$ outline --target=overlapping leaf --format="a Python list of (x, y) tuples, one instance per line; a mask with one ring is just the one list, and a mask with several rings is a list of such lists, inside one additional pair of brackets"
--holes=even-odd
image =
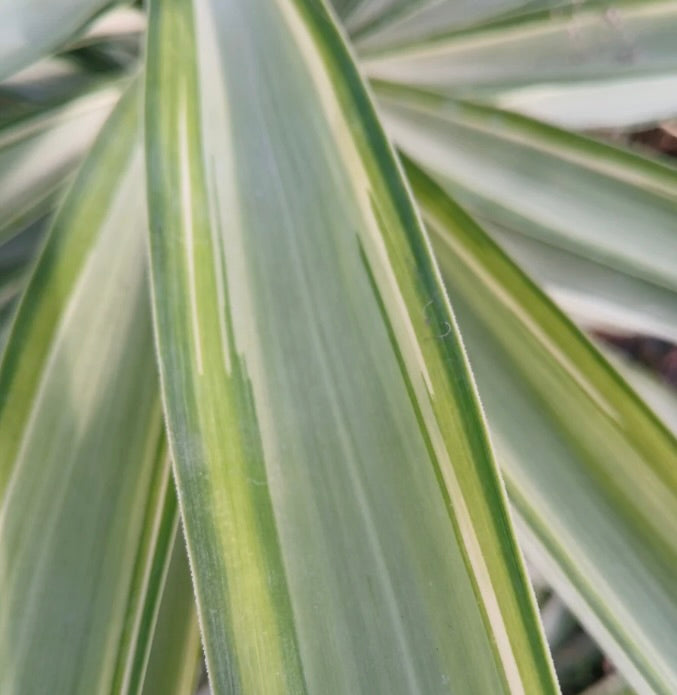
[(517, 259), (566, 306), (586, 322), (675, 339), (677, 335), (677, 226), (677, 171), (670, 166), (536, 122), (528, 118), (487, 107), (444, 99), (418, 92), (391, 89), (379, 87), (383, 119), (397, 145), (443, 179), (452, 194), (480, 218)]
[(330, 693), (557, 692), (516, 547), (463, 353), (429, 248), (396, 164), (344, 44), (321, 3), (312, 1), (189, 2), (165, 0), (151, 4), (147, 88), (147, 147), (152, 273), (157, 338), (167, 420), (213, 692)]
[(365, 56), (364, 68), (369, 77), (430, 89), (441, 94), (488, 99), (508, 107), (560, 123), (579, 128), (622, 126), (670, 117), (677, 107), (674, 89), (677, 67), (674, 37), (677, 27), (677, 2), (673, 0), (627, 0), (611, 4), (602, 2), (574, 3), (559, 9), (517, 14), (502, 21), (490, 22), (465, 30), (461, 26), (445, 35), (445, 15), (455, 10), (456, 3), (443, 3), (433, 6), (425, 23), (436, 38), (414, 32), (408, 39), (402, 38), (407, 45), (381, 49), (384, 55)]
[[(148, 111), (156, 327), (167, 411), (214, 692), (555, 692), (553, 681), (453, 319), (414, 208), (353, 65), (320, 0), (156, 0), (151, 41)], [(163, 447), (145, 292), (141, 167), (131, 98), (102, 137), (62, 210), (25, 296), (0, 371), (0, 691), (10, 693), (191, 692), (199, 655), (196, 619)], [(550, 578), (641, 691), (675, 692), (675, 443), (578, 334), (424, 175), (412, 171), (448, 278), (527, 546)], [(674, 262), (675, 174), (666, 168), (496, 110), (418, 95), (415, 104), (387, 104), (395, 137), (483, 220), (500, 242), (582, 320), (676, 337)], [(367, 56), (367, 73), (456, 95), (469, 94), (577, 127), (626, 125), (674, 115), (676, 1), (621, 2), (336, 0), (335, 7)], [(20, 120), (4, 107), (0, 116), (0, 241), (14, 236), (47, 211), (117, 97), (113, 90)], [(78, 31), (108, 3), (104, 0), (71, 0), (43, 5), (12, 0), (0, 9), (0, 74), (5, 76), (62, 46), (83, 50)], [(38, 233), (28, 230), (0, 250), (0, 350)], [(51, 84), (52, 60), (34, 78), (39, 92)], [(12, 84), (4, 84), (0, 100), (11, 105)], [(171, 547), (167, 584), (158, 609)]]
[(137, 98), (131, 93), (113, 116), (94, 147), (57, 216), (14, 321), (0, 367), (0, 628), (0, 691), (5, 695), (33, 693), (76, 694), (139, 692), (150, 647), (156, 611), (176, 525), (176, 502), (171, 488), (154, 361), (144, 251), (145, 207)]
[(421, 170), (410, 164), (407, 173), (431, 234), (451, 298), (455, 305), (509, 493), (521, 522), (523, 540), (534, 561), (640, 692), (673, 693), (677, 685), (677, 585), (677, 442), (577, 330), (509, 260), (481, 229)]
[(370, 76), (443, 91), (462, 88), (483, 89), (548, 82), (673, 72), (677, 67), (673, 41), (677, 17), (677, 2), (673, 0), (627, 0), (615, 4), (612, 9), (596, 3), (580, 6), (573, 4), (569, 10), (561, 13), (546, 11), (518, 15), (517, 19), (480, 26), (471, 31), (454, 32), (391, 51), (386, 55), (365, 59), (365, 69)]

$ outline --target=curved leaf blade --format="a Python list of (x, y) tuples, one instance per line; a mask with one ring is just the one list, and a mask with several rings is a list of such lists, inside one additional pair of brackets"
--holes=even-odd
[(677, 441), (578, 331), (435, 182), (410, 162), (405, 169), (434, 241), (437, 255), (467, 344), (511, 500), (517, 510), (527, 553), (640, 692), (673, 693), (677, 684), (676, 656), (677, 594)]
[(151, 3), (147, 85), (147, 143), (151, 220), (151, 257), (156, 331), (166, 413), (213, 692), (332, 692), (399, 693), (448, 691), (546, 693), (557, 691), (544, 647), (464, 357), (434, 262), (398, 169), (355, 68), (321, 2), (182, 2), (173, 0)]
[(9, 695), (50, 692), (59, 695), (140, 691), (158, 600), (177, 519), (176, 501), (171, 489), (154, 360), (144, 245), (145, 213), (142, 154), (139, 138), (138, 98), (131, 93), (107, 123), (58, 214), (16, 314), (0, 368), (0, 591), (4, 608), (0, 614), (0, 692)]

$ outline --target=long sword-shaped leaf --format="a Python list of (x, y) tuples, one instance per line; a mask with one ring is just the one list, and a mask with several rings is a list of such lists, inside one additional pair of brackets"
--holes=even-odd
[(529, 15), (520, 15), (514, 20), (423, 41), (420, 45), (395, 49), (392, 54), (374, 57), (364, 62), (368, 76), (443, 91), (469, 89), (473, 90), (561, 81), (627, 77), (632, 75), (673, 73), (677, 67), (674, 33), (677, 26), (677, 0), (625, 0), (614, 4), (613, 8), (605, 7), (605, 3), (593, 3), (582, 8), (573, 5), (569, 11), (561, 13), (542, 11)]
[[(468, 84), (453, 84), (454, 93), (473, 94), (498, 105), (568, 127), (580, 129), (628, 127), (650, 124), (672, 116), (677, 110), (677, 77), (674, 69), (653, 75), (642, 70), (633, 76), (631, 69), (646, 56), (634, 34), (633, 21), (627, 22), (617, 5), (589, 0), (533, 0), (527, 3), (516, 0), (492, 0), (488, 2), (434, 0), (430, 2), (387, 5), (391, 9), (351, 32), (357, 51), (366, 55), (393, 51), (398, 47), (416, 43), (422, 46), (446, 32), (454, 33), (453, 41), (462, 47), (464, 34), (473, 37), (494, 35), (499, 43), (509, 37), (515, 26), (526, 24), (565, 28), (573, 56), (561, 60), (562, 68), (570, 68), (570, 75), (563, 80), (545, 82), (535, 72), (531, 79), (524, 76), (525, 86), (515, 88), (497, 81), (490, 89), (483, 81), (490, 73), (491, 62), (487, 63), (485, 76)], [(590, 79), (586, 71), (600, 52), (608, 49), (609, 35), (625, 56), (617, 61), (615, 69), (610, 68), (603, 78)], [(596, 15), (608, 36), (590, 36), (589, 18)], [(505, 58), (497, 53), (487, 53), (487, 61), (496, 61), (495, 70)], [(533, 15), (534, 10), (548, 9), (551, 14)], [(394, 16), (398, 7), (403, 16), (398, 22)], [(591, 12), (588, 16), (580, 15), (586, 5)], [(643, 41), (652, 45), (653, 39), (648, 35)], [(422, 71), (418, 78), (426, 80), (426, 72)], [(451, 66), (459, 61), (452, 55)], [(556, 53), (548, 48), (550, 59)]]
[(146, 221), (137, 97), (131, 93), (107, 124), (59, 212), (17, 314), (0, 368), (0, 691), (5, 695), (44, 693), (63, 695), (138, 692), (142, 681), (157, 603), (177, 519), (176, 502), (168, 483), (169, 475), (154, 359), (145, 262), (144, 232)]
[[(474, 94), (497, 105), (568, 127), (580, 129), (628, 127), (653, 123), (672, 116), (677, 110), (677, 77), (673, 68), (653, 74), (641, 68), (637, 74), (631, 74), (647, 56), (641, 42), (653, 45), (653, 37), (637, 38), (633, 28), (634, 20), (626, 18), (624, 13), (633, 8), (614, 4), (573, 0), (534, 0), (525, 4), (516, 0), (493, 0), (489, 2), (450, 2), (439, 0), (417, 4), (419, 11), (404, 16), (401, 21), (387, 22), (381, 30), (354, 37), (358, 52), (367, 54), (394, 50), (398, 45), (417, 43), (423, 45), (446, 31), (453, 33), (448, 42), (456, 46), (461, 55), (486, 41), (483, 63), (471, 57), (472, 69), (482, 66), (482, 75), (476, 75), (470, 84), (464, 84), (460, 70), (450, 86), (455, 94)], [(532, 60), (532, 48), (525, 43), (538, 37), (538, 24), (546, 31), (565, 32), (571, 53), (570, 57), (559, 56), (561, 68), (570, 70), (569, 74), (554, 82), (549, 78), (545, 83), (537, 71), (543, 64), (541, 60)], [(505, 70), (503, 50), (519, 51), (526, 48), (527, 64), (534, 69), (533, 74), (519, 77), (524, 86), (510, 86), (505, 79), (496, 80), (495, 87), (486, 87), (493, 71)], [(590, 79), (587, 71), (597, 58), (614, 45), (626, 57), (611, 64), (602, 78)], [(456, 70), (461, 63), (456, 55), (449, 55), (449, 63), (440, 60), (440, 68)], [(527, 28), (528, 37), (515, 44), (513, 33), (520, 26)], [(590, 18), (605, 29), (600, 36), (590, 33)], [(525, 10), (545, 9), (550, 5), (552, 14), (528, 15)], [(548, 61), (557, 58), (558, 53), (547, 46)], [(422, 70), (415, 81), (429, 79), (428, 71)], [(500, 8), (505, 12), (503, 20), (495, 16)], [(492, 35), (500, 50), (492, 51)], [(668, 54), (674, 55), (674, 50), (668, 47)], [(589, 14), (581, 14), (584, 7)], [(393, 79), (402, 79), (398, 73)], [(665, 7), (656, 12), (668, 11)]]
[(646, 328), (664, 321), (666, 336), (674, 335), (677, 327), (674, 322), (677, 303), (677, 225), (677, 170), (667, 165), (513, 114), (487, 107), (442, 99), (426, 93), (379, 88), (383, 118), (394, 141), (410, 156), (443, 179), (450, 192), (472, 212), (502, 230), (499, 235), (514, 234), (517, 257), (537, 269), (538, 280), (548, 280), (548, 258), (540, 262), (533, 244), (520, 243), (520, 235), (564, 250), (561, 268), (555, 264), (553, 282), (560, 287), (566, 256), (580, 257), (587, 266), (602, 266), (588, 280), (594, 296), (615, 306), (620, 319), (624, 300), (629, 299), (627, 316), (641, 328), (643, 313)]
[(452, 300), (459, 309), (459, 320), (477, 378), (482, 400), (512, 500), (523, 522), (527, 548), (534, 550), (533, 559), (640, 692), (675, 693), (677, 683), (677, 444), (672, 436), (569, 321), (538, 290), (463, 211), (420, 170), (409, 164), (406, 171), (431, 233)]
[(47, 3), (42, 0), (4, 0), (0, 7), (0, 79), (3, 79), (40, 58), (52, 53), (62, 43), (70, 38), (96, 16), (103, 8), (112, 3), (112, 0), (51, 0)]
[(491, 455), (467, 367), (437, 270), (396, 164), (350, 57), (321, 1), (165, 1), (150, 4), (147, 87), (147, 144), (151, 221), (151, 256), (156, 330), (166, 413), (210, 676), (214, 693), (548, 693), (556, 691)]

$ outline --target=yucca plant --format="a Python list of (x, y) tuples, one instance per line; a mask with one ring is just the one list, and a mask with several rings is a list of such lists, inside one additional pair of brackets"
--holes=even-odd
[(674, 396), (656, 381), (601, 352), (582, 331), (592, 328), (677, 340), (677, 171), (670, 163), (580, 133), (622, 132), (677, 115), (677, 2), (673, 0), (336, 0), (332, 8), (320, 0), (151, 0), (148, 7), (111, 8), (109, 0), (4, 0), (0, 13), (0, 341), (0, 695), (195, 692), (203, 653), (212, 694), (540, 694), (560, 691), (515, 533), (529, 561), (610, 657), (623, 678), (602, 685), (608, 692), (677, 693), (677, 457)]

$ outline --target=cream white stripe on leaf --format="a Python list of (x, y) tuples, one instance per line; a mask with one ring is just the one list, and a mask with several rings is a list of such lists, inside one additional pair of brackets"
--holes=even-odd
[[(348, 52), (321, 1), (169, 1), (151, 3), (146, 91), (147, 152), (153, 303), (163, 396), (210, 680), (214, 693), (555, 693), (557, 689), (506, 510), (504, 492), (492, 458), (468, 366), (432, 254), (399, 169)], [(190, 191), (189, 215), (183, 193)]]
[[(188, 287), (192, 319), (192, 326), (195, 344), (195, 355), (199, 374), (203, 374), (201, 341), (200, 334), (196, 294), (196, 290), (193, 228), (191, 186), (190, 173), (185, 165), (181, 171), (181, 206), (183, 213), (183, 227), (185, 234), (185, 245), (187, 257), (188, 279)], [(188, 162), (187, 126), (186, 121), (188, 117), (187, 106), (187, 96), (183, 94), (183, 113), (180, 117), (180, 129), (179, 133), (181, 158), (184, 162)]]

